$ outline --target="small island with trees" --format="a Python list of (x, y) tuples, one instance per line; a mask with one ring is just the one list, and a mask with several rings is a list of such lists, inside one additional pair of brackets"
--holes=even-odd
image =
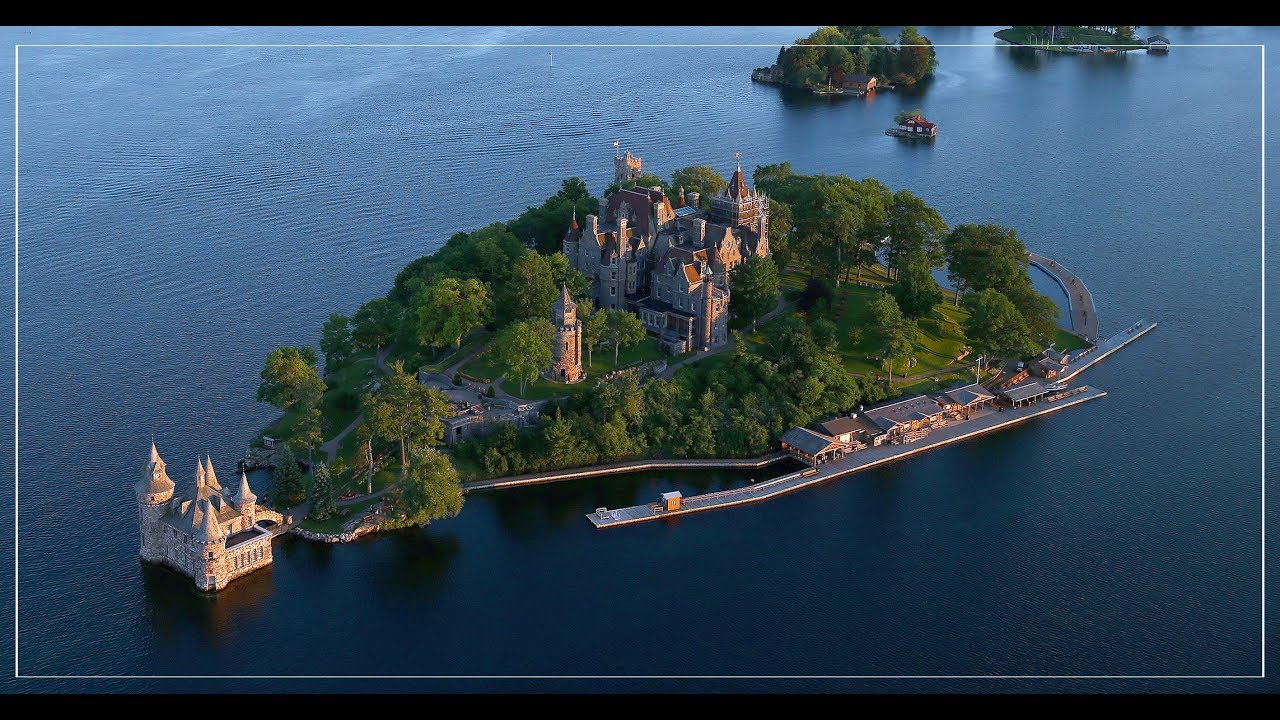
[(819, 29), (807, 37), (798, 39), (791, 46), (780, 48), (774, 65), (755, 69), (752, 74), (753, 80), (806, 90), (820, 95), (837, 94), (863, 95), (879, 88), (891, 88), (896, 85), (913, 85), (932, 74), (937, 65), (935, 51), (927, 37), (922, 36), (914, 26), (903, 27), (894, 44), (882, 36), (878, 26), (831, 26)]
[[(257, 398), (284, 413), (252, 443), (250, 457), (275, 468), (268, 504), (303, 520), (294, 530), (305, 537), (331, 542), (351, 540), (366, 532), (421, 525), (461, 512), (465, 482), (643, 459), (754, 458), (776, 452), (787, 430), (893, 398), (934, 392), (1007, 372), (1047, 350), (1062, 354), (1090, 347), (1090, 342), (1058, 325), (1059, 306), (1032, 287), (1027, 249), (1014, 229), (992, 224), (949, 224), (918, 195), (871, 178), (796, 173), (788, 163), (756, 167), (753, 190), (747, 190), (740, 167), (731, 182), (705, 165), (676, 170), (669, 181), (639, 172), (638, 158), (633, 175), (606, 188), (605, 201), (620, 191), (666, 203), (669, 188), (698, 207), (735, 192), (768, 204), (767, 251), (731, 267), (728, 336), (716, 346), (671, 355), (629, 307), (597, 308), (598, 287), (565, 256), (583, 218), (594, 219), (604, 206), (578, 177), (565, 179), (556, 194), (512, 220), (453, 235), (437, 251), (406, 264), (385, 294), (367, 301), (349, 316), (333, 312), (320, 330), (319, 348), (280, 346), (266, 356)], [(514, 408), (512, 417), (484, 435), (446, 439), (446, 429), (471, 404), (500, 400)], [(555, 381), (546, 375), (565, 332), (581, 338), (581, 378)], [(940, 288), (932, 272), (944, 268), (953, 289)]]
[(1032, 47), (1049, 52), (1067, 53), (1106, 52), (1124, 52), (1148, 47), (1148, 43), (1136, 35), (1139, 26), (1013, 26), (993, 33), (996, 38), (1012, 44)]

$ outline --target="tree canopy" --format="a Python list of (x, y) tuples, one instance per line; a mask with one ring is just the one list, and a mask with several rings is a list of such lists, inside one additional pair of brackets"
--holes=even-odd
[(727, 188), (728, 181), (713, 168), (709, 166), (689, 166), (673, 172), (670, 187), (678, 193), (682, 187), (686, 193), (693, 192), (700, 192), (700, 205), (705, 209), (710, 207), (710, 198)]
[(971, 314), (965, 321), (965, 332), (971, 346), (980, 354), (1011, 358), (1023, 357), (1034, 353), (1037, 348), (1024, 317), (1009, 299), (995, 289), (988, 288), (967, 297), (965, 303)]
[(365, 420), (373, 436), (388, 441), (399, 443), (402, 467), (407, 465), (413, 445), (437, 445), (442, 441), (444, 428), (440, 418), (453, 415), (451, 403), (445, 393), (420, 383), (412, 373), (406, 372), (401, 361), (389, 363), (390, 374), (385, 377), (376, 391), (367, 393), (362, 397), (361, 404)]
[(875, 76), (883, 82), (911, 85), (932, 74), (937, 65), (935, 50), (927, 38), (921, 35), (915, 27), (904, 27), (896, 39), (896, 45), (891, 45), (876, 26), (841, 26), (820, 28), (806, 38), (797, 39), (794, 44), (779, 51), (776, 63), (782, 70), (784, 83), (804, 87), (822, 86), (845, 75), (862, 74)]
[(552, 345), (556, 332), (548, 320), (541, 318), (534, 318), (529, 320), (514, 322), (508, 325), (492, 344), (490, 351), (495, 353), (500, 361), (507, 369), (508, 376), (519, 381), (522, 396), (527, 383), (535, 381), (541, 372), (550, 366), (553, 358)]
[(645, 339), (646, 332), (643, 324), (637, 316), (625, 310), (611, 310), (604, 310), (605, 322), (604, 339), (614, 351), (614, 361), (616, 366), (620, 348), (634, 345)]
[(332, 313), (322, 327), (320, 347), (325, 357), (325, 370), (326, 374), (341, 366), (351, 355), (353, 351), (351, 327), (347, 316), (337, 313)]
[(889, 289), (900, 308), (903, 315), (912, 319), (918, 319), (929, 314), (938, 303), (942, 301), (943, 293), (933, 276), (928, 260), (922, 252), (918, 251), (903, 258), (903, 266), (895, 282)]
[(502, 314), (511, 320), (520, 320), (549, 317), (551, 306), (560, 293), (560, 286), (554, 282), (551, 265), (547, 258), (535, 252), (530, 251), (521, 256), (513, 267), (509, 282), (504, 286), (499, 307)]
[(400, 323), (403, 309), (400, 305), (385, 297), (377, 297), (362, 305), (351, 318), (353, 344), (356, 348), (378, 350), (393, 336)]
[(417, 323), (417, 337), (423, 344), (439, 347), (447, 345), (459, 346), (462, 337), (472, 330), (483, 325), (492, 317), (493, 309), (487, 284), (476, 278), (461, 280), (448, 276), (434, 284), (421, 289), (411, 301)]
[(730, 305), (735, 315), (751, 322), (754, 329), (756, 320), (774, 308), (780, 293), (780, 281), (777, 268), (772, 259), (766, 256), (753, 255), (732, 270), (730, 279), (731, 295)]
[(407, 476), (400, 484), (394, 496), (395, 507), (401, 514), (399, 521), (391, 525), (425, 526), (433, 520), (457, 516), (465, 502), (457, 471), (446, 456), (431, 448), (423, 448), (416, 451)]

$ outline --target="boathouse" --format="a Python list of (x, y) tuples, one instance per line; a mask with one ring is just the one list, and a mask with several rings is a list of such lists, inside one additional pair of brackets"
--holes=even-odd
[(1169, 39), (1162, 35), (1157, 34), (1152, 36), (1147, 39), (1147, 49), (1149, 53), (1167, 53), (1169, 49)]
[(670, 491), (661, 494), (662, 503), (666, 511), (678, 510), (681, 506), (682, 494), (678, 491)]
[(1051, 391), (1039, 380), (1030, 380), (999, 391), (999, 397), (1009, 402), (1015, 407), (1025, 406), (1036, 402), (1041, 399)]
[(938, 405), (945, 411), (958, 414), (966, 413), (995, 401), (995, 395), (978, 383), (973, 384), (950, 388), (933, 396)]
[(1069, 355), (1052, 349), (1046, 349), (1039, 357), (1031, 362), (1030, 367), (1033, 373), (1040, 377), (1051, 380), (1065, 373), (1070, 359)]
[(864, 439), (865, 427), (856, 420), (854, 415), (842, 416), (817, 423), (817, 428), (827, 435), (842, 443), (850, 444)]
[(927, 137), (935, 137), (937, 130), (936, 124), (926, 120), (923, 116), (915, 115), (908, 118), (899, 124), (900, 129), (914, 136)]
[(862, 74), (842, 74), (837, 71), (833, 71), (832, 84), (847, 89), (863, 92), (868, 92), (875, 89), (877, 84), (877, 79), (873, 76)]
[(927, 429), (941, 419), (943, 408), (936, 400), (925, 395), (918, 395), (910, 398), (867, 410), (864, 415), (879, 427), (890, 438), (908, 433)]
[(847, 446), (833, 438), (802, 427), (794, 427), (782, 435), (781, 440), (782, 448), (795, 457), (812, 466), (842, 457), (848, 450)]

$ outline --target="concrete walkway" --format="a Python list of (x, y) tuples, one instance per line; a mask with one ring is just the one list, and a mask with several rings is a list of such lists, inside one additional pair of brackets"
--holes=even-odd
[(461, 483), (464, 491), (505, 488), (598, 476), (656, 469), (757, 469), (780, 461), (790, 457), (786, 452), (777, 451), (756, 458), (738, 459), (652, 459), (618, 462), (601, 465), (511, 476)]
[(1069, 304), (1069, 312), (1072, 331), (1089, 342), (1097, 343), (1098, 339), (1098, 321), (1093, 299), (1089, 290), (1078, 277), (1055, 261), (1035, 253), (1028, 253), (1030, 263), (1046, 273), (1055, 280), (1067, 295)]

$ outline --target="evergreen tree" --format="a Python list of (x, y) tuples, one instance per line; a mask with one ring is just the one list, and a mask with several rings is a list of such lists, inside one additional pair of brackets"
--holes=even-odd
[(336, 510), (330, 470), (326, 464), (322, 462), (314, 467), (310, 502), (311, 506), (310, 513), (311, 517), (318, 520), (323, 520), (335, 514)]
[(279, 507), (284, 508), (292, 507), (305, 499), (305, 488), (300, 467), (291, 447), (286, 442), (274, 469), (272, 493), (273, 503)]

